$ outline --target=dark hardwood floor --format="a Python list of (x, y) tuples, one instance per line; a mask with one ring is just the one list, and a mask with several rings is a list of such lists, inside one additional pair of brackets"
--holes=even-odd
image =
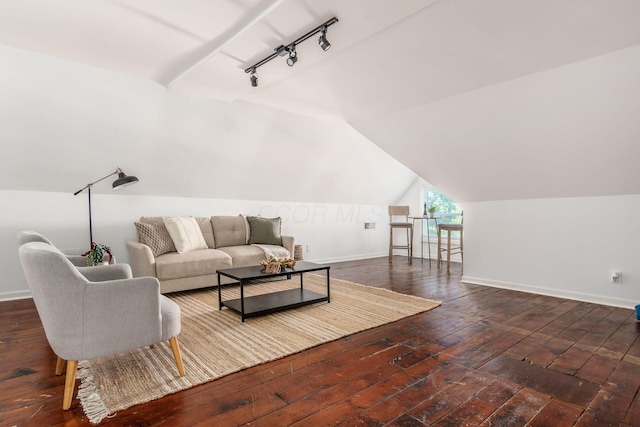
[[(396, 257), (392, 265), (384, 258), (332, 264), (332, 277), (443, 301), (441, 308), (335, 341), (283, 359), (246, 370), (188, 390), (122, 411), (100, 424), (138, 426), (290, 426), (432, 426), (573, 426), (640, 426), (640, 329), (631, 310), (460, 283), (460, 265), (453, 264), (451, 276), (418, 260), (409, 267), (405, 258)], [(55, 358), (46, 342), (40, 322), (31, 300), (0, 302), (0, 426), (89, 426), (75, 398), (70, 411), (61, 411), (64, 376), (53, 376)]]

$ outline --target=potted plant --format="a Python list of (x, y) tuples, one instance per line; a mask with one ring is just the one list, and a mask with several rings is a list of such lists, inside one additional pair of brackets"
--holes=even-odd
[(86, 262), (88, 266), (95, 266), (103, 263), (105, 255), (108, 255), (107, 263), (111, 261), (113, 256), (111, 252), (111, 248), (105, 245), (92, 242), (91, 245), (91, 249), (82, 255), (88, 257)]
[(433, 204), (431, 204), (428, 209), (429, 217), (432, 218), (433, 218), (436, 210), (436, 206)]

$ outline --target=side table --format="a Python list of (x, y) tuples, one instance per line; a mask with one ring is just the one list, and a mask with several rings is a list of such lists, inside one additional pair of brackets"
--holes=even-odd
[[(420, 236), (421, 242), (421, 263), (424, 259), (424, 247), (423, 249), (424, 241), (424, 225), (426, 221), (428, 230), (428, 221), (431, 220), (435, 221), (436, 229), (438, 228), (438, 217), (433, 217), (426, 215), (422, 216), (411, 216), (409, 217), (413, 222), (415, 229), (415, 221), (420, 220), (421, 227), (420, 228), (421, 232)], [(427, 232), (428, 250), (429, 262), (429, 266), (431, 269), (431, 257), (430, 236)]]

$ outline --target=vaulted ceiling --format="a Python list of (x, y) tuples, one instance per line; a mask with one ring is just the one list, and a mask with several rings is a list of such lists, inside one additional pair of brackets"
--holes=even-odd
[[(634, 163), (640, 155), (640, 127), (634, 113), (640, 106), (640, 3), (636, 0), (304, 0), (120, 0), (11, 0), (0, 3), (0, 44), (148, 81), (166, 92), (256, 109), (264, 114), (264, 108), (304, 116), (336, 126), (348, 125), (421, 177), (463, 201), (640, 193), (640, 173)], [(297, 46), (299, 62), (291, 68), (279, 57), (258, 69), (259, 87), (251, 87), (245, 69), (333, 16), (340, 20), (326, 34), (333, 48), (323, 53), (315, 37)], [(413, 179), (410, 173), (402, 175), (403, 186)], [(400, 171), (390, 162), (389, 174)]]

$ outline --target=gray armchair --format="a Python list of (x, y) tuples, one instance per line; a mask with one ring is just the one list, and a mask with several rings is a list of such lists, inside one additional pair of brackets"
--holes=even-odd
[(180, 375), (185, 375), (177, 338), (181, 327), (179, 306), (161, 294), (158, 279), (149, 277), (132, 278), (130, 267), (124, 264), (77, 268), (55, 246), (42, 242), (30, 242), (20, 246), (19, 252), (20, 260), (48, 341), (58, 358), (55, 374), (60, 375), (65, 361), (67, 365), (63, 403), (63, 409), (70, 409), (78, 361), (114, 354), (168, 340)]
[[(43, 242), (55, 246), (48, 238), (37, 232), (28, 230), (30, 231), (20, 231), (17, 236), (19, 245), (21, 245), (30, 242)], [(87, 266), (87, 257), (81, 255), (87, 251), (82, 249), (60, 249), (61, 252), (77, 267)], [(115, 264), (115, 258), (111, 259), (110, 264)]]

